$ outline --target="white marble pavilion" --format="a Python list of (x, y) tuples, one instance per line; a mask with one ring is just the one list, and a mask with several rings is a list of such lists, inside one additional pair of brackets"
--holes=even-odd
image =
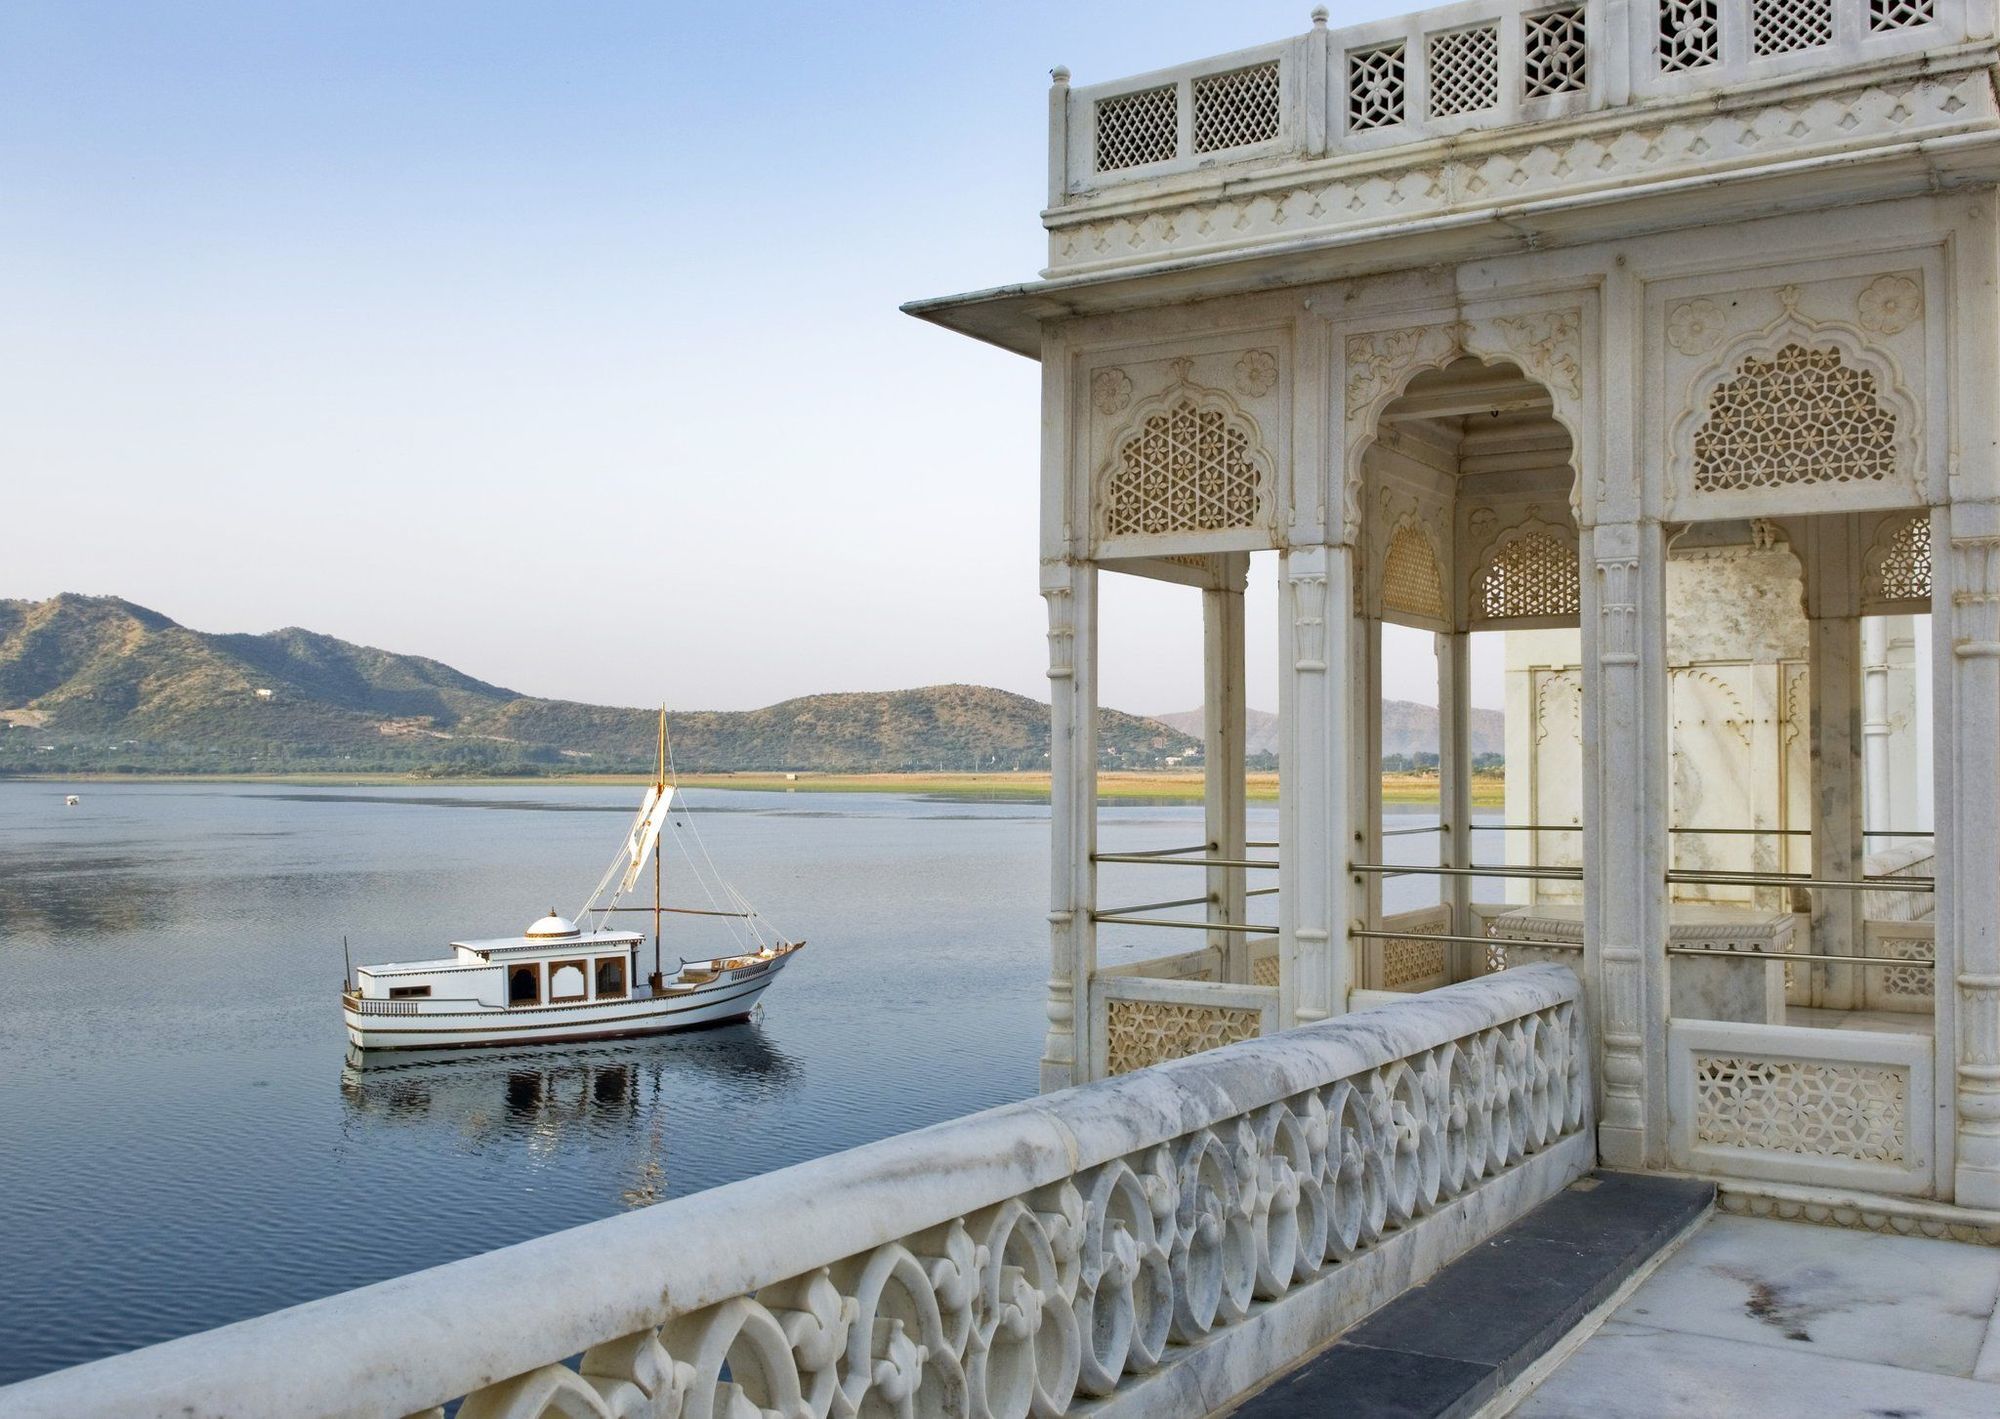
[[(7, 1419), (269, 1414), (601, 1419), (1193, 1418), (1223, 1411), (1462, 1261), (1505, 1254), (1482, 1244), (1602, 1185), (1594, 1168), (1694, 1176), (1618, 1183), (1698, 1195), (1694, 1235), (1493, 1397), (1529, 1415), (2000, 1413), (2000, 690), (2000, 56), (1994, 0), (1476, 0), (1293, 38), (1147, 75), (1050, 91), (1049, 267), (1034, 282), (913, 304), (912, 312), (1042, 364), (1042, 560), (1054, 718), (1053, 964), (1040, 1096), (449, 1265), (1, 1389)], [(1095, 789), (1100, 583), (1115, 574), (1197, 586), (1205, 607), (1206, 841), (1151, 855), (1102, 849)], [(1383, 647), (1434, 646), (1442, 724), (1436, 856), (1387, 824), (1381, 786)], [(1254, 559), (1278, 568), (1282, 790), (1276, 843), (1248, 841), (1243, 794), (1246, 582)], [(1502, 636), (1510, 738), (1505, 810), (1474, 811), (1468, 666), (1488, 635)], [(1189, 884), (1137, 905), (1099, 899), (1106, 868)], [(1181, 933), (1135, 967), (1099, 959), (1107, 932)], [(1794, 1301), (1847, 1319), (1794, 1322)]]

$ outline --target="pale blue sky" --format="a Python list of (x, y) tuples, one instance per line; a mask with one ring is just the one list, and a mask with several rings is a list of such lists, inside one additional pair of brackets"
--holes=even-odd
[[(1088, 83), (1304, 31), (1307, 3), (740, 6), (444, 0), (112, 4), (78, 0), (10, 0), (0, 16), (0, 457), (7, 533), (0, 596), (117, 592), (205, 630), (262, 630), (293, 624), (439, 659), (529, 693), (611, 702), (740, 708), (806, 692), (976, 680), (1043, 696), (1043, 621), (1035, 570), (1037, 371), (1032, 364), (908, 319), (898, 302), (1032, 276), (1041, 265), (1047, 69), (1062, 62)], [(1106, 700), (1151, 712), (1198, 703), (1198, 609), (1192, 595), (1119, 585), (1107, 598)], [(1269, 598), (1258, 597), (1252, 703), (1271, 703)], [(1341, 6), (1336, 25), (1405, 7)]]

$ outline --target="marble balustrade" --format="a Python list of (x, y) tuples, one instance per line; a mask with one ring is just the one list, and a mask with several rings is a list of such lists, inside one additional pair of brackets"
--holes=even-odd
[(923, 1415), (1201, 1414), (1281, 1367), (1565, 1185), (1590, 1165), (1591, 1083), (1574, 975), (1562, 966), (1525, 968), (992, 1110), (526, 1243), (0, 1390), (0, 1410), (15, 1418), (211, 1414), (434, 1414), (462, 1395), (461, 1419), (543, 1416), (784, 1416)]

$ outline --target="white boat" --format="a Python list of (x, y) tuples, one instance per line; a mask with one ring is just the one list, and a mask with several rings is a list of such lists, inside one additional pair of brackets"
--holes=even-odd
[[(744, 1018), (806, 942), (764, 938), (757, 912), (719, 880), (703, 882), (712, 907), (703, 909), (665, 905), (658, 843), (677, 790), (669, 781), (663, 714), (658, 780), (649, 787), (628, 839), (575, 920), (551, 911), (516, 936), (453, 941), (451, 958), (352, 967), (342, 991), (342, 1012), (350, 1044), (364, 1051), (444, 1048), (617, 1039), (713, 1025)], [(738, 949), (723, 955), (682, 961), (671, 977), (661, 971), (661, 922), (668, 914), (720, 918), (738, 937)], [(610, 928), (613, 913), (653, 914), (654, 968), (644, 981), (637, 978), (644, 933)], [(655, 896), (651, 907), (619, 905), (651, 861)], [(687, 855), (698, 877), (708, 857), (696, 839), (699, 856)], [(619, 881), (608, 902), (598, 903), (615, 877)]]

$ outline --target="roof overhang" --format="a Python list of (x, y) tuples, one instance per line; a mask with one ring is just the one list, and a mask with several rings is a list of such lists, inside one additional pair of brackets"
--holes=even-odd
[(1039, 361), (1047, 323), (1441, 265), (1783, 214), (1890, 200), (2000, 182), (2000, 129), (1988, 129), (1769, 164), (1718, 175), (1683, 176), (1582, 196), (1477, 208), (1357, 231), (1313, 234), (1248, 250), (1171, 259), (1111, 271), (1056, 277), (904, 304), (905, 313)]

